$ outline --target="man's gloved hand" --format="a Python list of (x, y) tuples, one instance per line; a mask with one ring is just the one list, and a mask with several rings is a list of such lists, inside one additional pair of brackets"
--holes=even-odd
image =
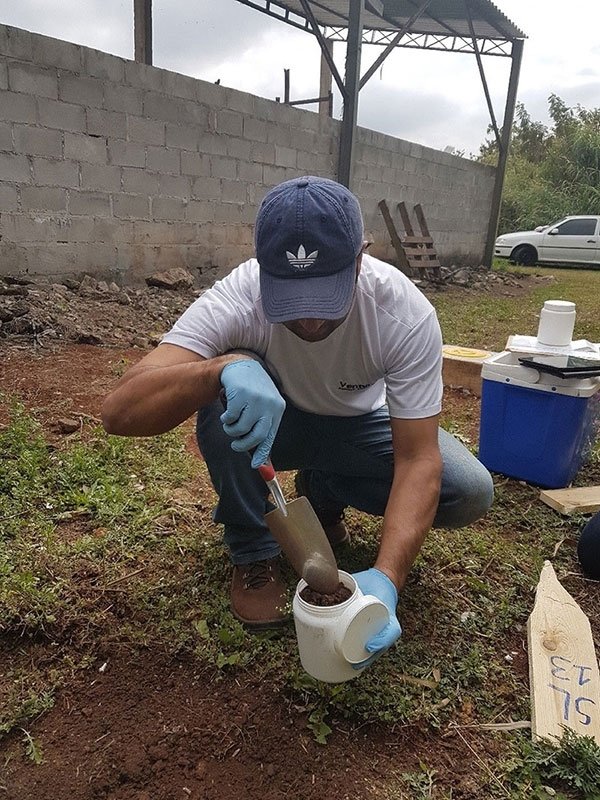
[(375, 596), (387, 607), (390, 617), (388, 624), (365, 644), (365, 649), (374, 655), (358, 664), (353, 665), (355, 669), (361, 669), (371, 664), (394, 644), (401, 635), (402, 630), (396, 615), (396, 610), (398, 599), (398, 593), (392, 581), (382, 572), (375, 567), (352, 575), (363, 594)]
[(226, 401), (226, 409), (220, 418), (225, 432), (234, 439), (231, 445), (232, 449), (239, 452), (255, 449), (252, 458), (252, 467), (257, 468), (268, 460), (271, 448), (285, 408), (285, 401), (264, 368), (256, 360), (244, 359), (229, 363), (221, 370), (220, 381), (225, 391)]

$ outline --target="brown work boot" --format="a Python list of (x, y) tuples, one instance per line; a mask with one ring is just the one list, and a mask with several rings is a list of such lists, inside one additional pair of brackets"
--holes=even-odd
[(344, 514), (343, 510), (337, 511), (330, 511), (320, 508), (313, 502), (308, 494), (304, 477), (302, 471), (297, 471), (295, 478), (295, 486), (298, 497), (303, 496), (307, 498), (322, 526), (332, 547), (336, 547), (350, 542), (350, 535), (344, 522)]
[(233, 615), (248, 628), (259, 630), (281, 626), (287, 620), (286, 607), (286, 588), (281, 578), (279, 560), (276, 556), (275, 558), (239, 565), (234, 565), (230, 596)]

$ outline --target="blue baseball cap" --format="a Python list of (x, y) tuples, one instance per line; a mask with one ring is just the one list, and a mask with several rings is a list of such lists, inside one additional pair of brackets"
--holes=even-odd
[(363, 247), (363, 220), (358, 200), (346, 187), (332, 180), (313, 176), (305, 176), (281, 183), (268, 192), (258, 210), (255, 229), (256, 255), (259, 263), (261, 296), (264, 313), (269, 322), (276, 323), (305, 318), (338, 319), (348, 313), (353, 299), (356, 276), (356, 260)]

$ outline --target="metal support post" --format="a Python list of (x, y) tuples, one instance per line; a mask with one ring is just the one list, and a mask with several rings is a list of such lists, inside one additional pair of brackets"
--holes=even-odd
[(338, 181), (351, 189), (354, 144), (358, 105), (364, 6), (364, 0), (349, 0), (349, 11), (345, 82), (346, 95), (344, 101), (338, 164)]
[[(324, 98), (319, 104), (319, 115), (332, 117), (331, 101), (332, 81), (332, 74), (328, 62), (323, 53), (321, 53), (320, 66), (320, 74), (319, 97)], [(333, 61), (333, 46), (334, 42), (331, 40), (324, 40), (329, 54), (329, 59)]]
[(496, 168), (496, 172), (488, 230), (483, 262), (486, 267), (492, 267), (495, 240), (497, 236), (506, 166), (510, 144), (516, 101), (521, 62), (524, 42), (520, 40), (514, 40), (512, 48), (511, 67), (505, 110), (500, 142), (498, 162)]

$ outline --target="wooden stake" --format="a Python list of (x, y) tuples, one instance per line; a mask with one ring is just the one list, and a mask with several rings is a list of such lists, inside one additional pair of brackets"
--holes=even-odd
[(575, 601), (559, 582), (550, 561), (546, 561), (540, 575), (534, 607), (528, 622), (529, 664), (533, 739), (548, 738), (555, 741), (560, 739), (566, 726), (581, 735), (592, 736), (600, 746), (600, 676), (589, 620)]

